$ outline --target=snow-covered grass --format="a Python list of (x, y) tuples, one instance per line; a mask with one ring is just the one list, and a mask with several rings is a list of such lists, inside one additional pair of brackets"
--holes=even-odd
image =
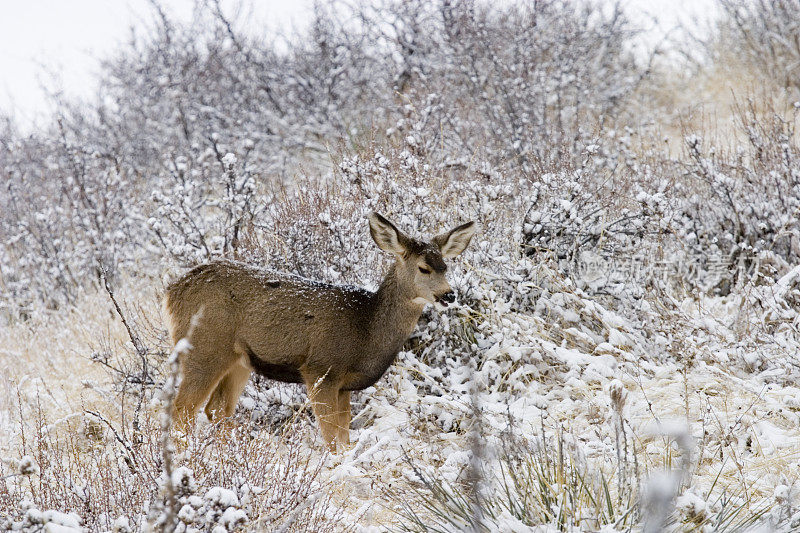
[[(49, 355), (40, 356), (27, 328), (7, 328), (6, 346), (19, 350), (16, 358), (29, 364), (7, 369), (9, 406), (3, 410), (2, 477), (0, 492), (0, 528), (35, 532), (47, 524), (63, 526), (57, 531), (138, 531), (144, 529), (166, 531), (163, 498), (172, 497), (175, 523), (183, 531), (233, 531), (243, 524), (268, 529), (286, 525), (287, 531), (317, 531), (336, 521), (341, 512), (330, 508), (327, 480), (321, 479), (322, 457), (308, 452), (312, 425), (295, 420), (283, 424), (283, 432), (257, 431), (247, 424), (221, 428), (205, 424), (174, 442), (173, 468), (164, 462), (164, 452), (163, 397), (158, 393), (137, 413), (134, 395), (114, 388), (120, 384), (111, 373), (97, 372), (97, 363), (87, 362), (83, 370), (75, 353), (87, 351), (86, 345), (49, 344)], [(90, 311), (98, 301), (90, 297), (84, 308), (84, 326), (109, 325), (103, 306), (97, 315)], [(49, 316), (39, 325), (42, 333), (61, 317)], [(165, 479), (173, 480), (168, 494), (164, 493)], [(47, 373), (37, 370), (49, 368), (56, 371)]]

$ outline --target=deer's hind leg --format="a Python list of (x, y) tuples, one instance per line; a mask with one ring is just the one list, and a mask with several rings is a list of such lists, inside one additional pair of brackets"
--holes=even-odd
[(240, 360), (237, 363), (233, 364), (226, 374), (222, 377), (211, 395), (205, 408), (205, 412), (209, 419), (213, 421), (215, 416), (222, 416), (228, 418), (233, 416), (238, 399), (247, 383), (252, 370)]
[(183, 378), (177, 395), (174, 404), (174, 413), (175, 423), (178, 428), (185, 430), (199, 408), (205, 400), (211, 393), (219, 378), (207, 372), (195, 372), (186, 368), (186, 365), (181, 365), (185, 367), (182, 372)]
[(176, 425), (181, 429), (185, 429), (197, 411), (206, 401), (220, 382), (220, 380), (237, 360), (237, 356), (227, 353), (223, 355), (208, 348), (213, 343), (204, 343), (201, 335), (196, 335), (192, 340), (193, 347), (189, 353), (183, 354), (180, 361), (181, 365), (182, 380), (174, 404), (174, 414)]

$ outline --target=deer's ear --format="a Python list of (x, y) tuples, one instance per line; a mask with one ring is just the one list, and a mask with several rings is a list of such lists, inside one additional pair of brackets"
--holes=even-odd
[(393, 254), (401, 258), (407, 251), (405, 244), (408, 240), (406, 236), (401, 232), (386, 218), (376, 212), (372, 212), (369, 216), (369, 223), (371, 236), (380, 249)]
[(448, 258), (455, 257), (464, 251), (469, 244), (478, 227), (474, 221), (471, 221), (458, 226), (445, 233), (439, 234), (433, 238), (433, 243), (437, 245), (443, 257)]

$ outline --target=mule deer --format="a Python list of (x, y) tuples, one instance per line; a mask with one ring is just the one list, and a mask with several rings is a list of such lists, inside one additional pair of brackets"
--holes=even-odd
[(279, 381), (305, 384), (324, 440), (332, 451), (349, 444), (350, 392), (371, 386), (384, 374), (411, 333), (427, 303), (437, 302), (446, 306), (456, 298), (445, 277), (446, 265), (443, 259), (458, 255), (467, 247), (476, 229), (473, 221), (436, 236), (428, 243), (409, 238), (379, 213), (369, 215), (370, 233), (379, 248), (394, 255), (396, 260), (376, 292), (352, 286), (333, 285), (286, 274), (280, 274), (236, 262), (219, 260), (195, 267), (168, 287), (165, 302), (170, 321), (171, 336), (174, 343), (188, 335), (193, 315), (200, 313), (200, 319), (189, 339), (194, 348), (180, 359), (183, 378), (175, 402), (176, 420), (183, 427), (203, 402), (210, 420), (215, 415), (232, 416), (237, 401), (252, 371)]

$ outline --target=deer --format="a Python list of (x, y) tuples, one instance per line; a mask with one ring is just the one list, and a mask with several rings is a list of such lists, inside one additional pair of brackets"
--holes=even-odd
[(331, 453), (350, 445), (351, 393), (372, 386), (383, 376), (415, 328), (425, 306), (432, 303), (445, 308), (455, 302), (455, 294), (445, 276), (447, 269), (444, 259), (455, 257), (465, 251), (477, 229), (474, 220), (457, 226), (427, 242), (408, 237), (383, 215), (373, 212), (368, 216), (370, 235), (379, 249), (394, 256), (394, 262), (375, 292), (356, 286), (325, 283), (229, 260), (215, 260), (196, 266), (166, 287), (165, 304), (173, 344), (187, 337), (192, 348), (178, 356), (182, 378), (174, 403), (175, 425), (185, 429), (203, 404), (209, 420), (232, 417), (239, 398), (252, 372), (280, 382), (304, 384), (323, 439)]

